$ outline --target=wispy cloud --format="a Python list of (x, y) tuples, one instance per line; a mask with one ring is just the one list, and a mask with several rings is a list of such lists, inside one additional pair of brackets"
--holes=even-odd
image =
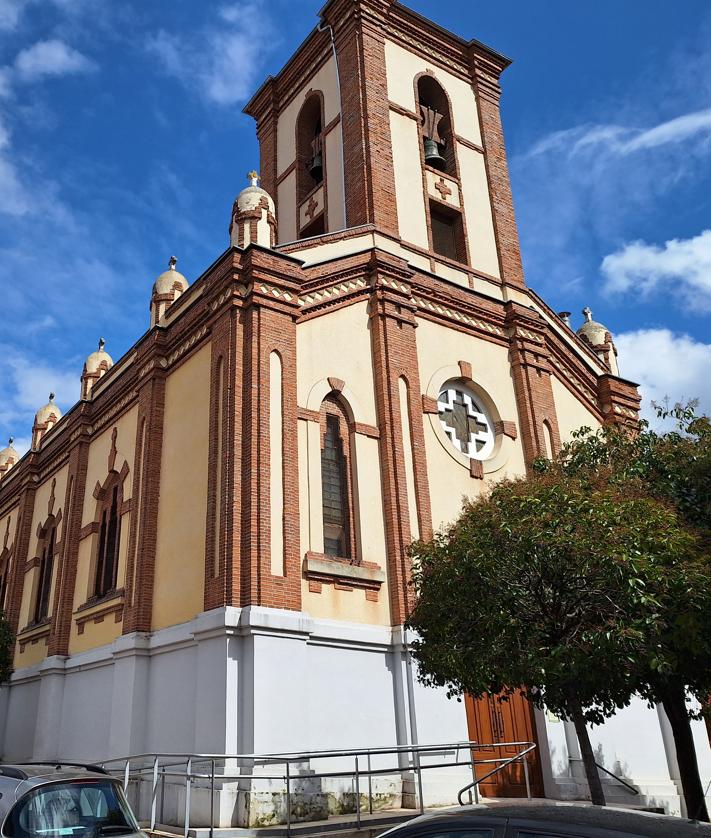
[(26, 4), (26, 0), (0, 0), (0, 31), (13, 31), (17, 26), (20, 18)]
[(514, 157), (511, 162), (512, 178), (517, 189), (521, 236), (530, 279), (545, 290), (566, 291), (572, 296), (580, 289), (582, 276), (589, 282), (601, 256), (597, 250), (600, 242), (632, 238), (630, 227), (638, 227), (654, 216), (664, 197), (684, 183), (694, 184), (698, 174), (708, 168), (708, 151), (711, 146), (711, 109), (693, 111), (643, 128), (620, 124), (584, 124), (550, 134), (540, 139), (527, 151)]
[(37, 42), (19, 53), (14, 63), (14, 68), (19, 79), (25, 82), (33, 82), (48, 77), (88, 72), (95, 68), (94, 62), (59, 39), (50, 39)]
[(601, 270), (605, 280), (604, 289), (611, 294), (622, 294), (631, 292), (647, 296), (663, 290), (668, 298), (692, 306), (695, 311), (711, 312), (711, 230), (705, 230), (698, 236), (685, 240), (674, 239), (659, 245), (637, 241), (631, 242), (603, 259)]
[(612, 124), (584, 125), (552, 133), (536, 142), (526, 156), (534, 157), (553, 152), (563, 153), (569, 157), (591, 150), (604, 151), (611, 154), (623, 156), (642, 151), (685, 142), (691, 139), (708, 139), (711, 135), (711, 109), (704, 109), (682, 115), (644, 129)]
[(661, 403), (667, 398), (673, 403), (698, 399), (700, 412), (711, 413), (711, 344), (700, 342), (685, 334), (677, 334), (666, 328), (638, 330), (619, 334), (614, 338), (618, 349), (621, 373), (627, 378), (639, 383), (643, 399), (642, 410), (643, 417), (656, 424), (656, 415), (651, 402)]
[(146, 41), (147, 49), (158, 58), (164, 72), (178, 79), (187, 87), (194, 90), (208, 102), (220, 105), (230, 105), (243, 100), (253, 91), (255, 84), (263, 69), (265, 59), (276, 45), (277, 34), (269, 16), (268, 4), (264, 0), (253, 0), (245, 3), (234, 3), (221, 7), (217, 13), (218, 20), (190, 38), (181, 37), (161, 29)]

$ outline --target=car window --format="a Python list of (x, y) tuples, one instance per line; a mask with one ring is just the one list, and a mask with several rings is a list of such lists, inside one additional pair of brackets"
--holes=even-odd
[(38, 787), (20, 799), (8, 815), (3, 832), (7, 838), (91, 838), (125, 835), (138, 831), (138, 827), (124, 796), (120, 785), (109, 780), (83, 781), (54, 783)]
[(428, 834), (425, 838), (494, 838), (494, 831), (490, 828), (477, 828), (473, 829), (468, 829), (464, 831), (460, 830), (444, 831)]
[(586, 833), (579, 832), (577, 831), (573, 833), (566, 831), (565, 833), (556, 831), (555, 833), (545, 830), (540, 831), (536, 830), (527, 829), (525, 830), (519, 830), (515, 832), (515, 838), (586, 838)]

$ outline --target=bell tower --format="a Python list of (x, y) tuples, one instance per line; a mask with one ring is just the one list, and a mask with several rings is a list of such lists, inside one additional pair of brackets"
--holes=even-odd
[(399, 246), (398, 252), (412, 264), (470, 288), (495, 285), (524, 288), (524, 282), (499, 110), (499, 77), (510, 61), (477, 41), (465, 41), (392, 0), (329, 0), (320, 12), (320, 23), (278, 75), (268, 78), (244, 110), (257, 120), (263, 187), (275, 197), (279, 221), (278, 245), (349, 231), (369, 226)]

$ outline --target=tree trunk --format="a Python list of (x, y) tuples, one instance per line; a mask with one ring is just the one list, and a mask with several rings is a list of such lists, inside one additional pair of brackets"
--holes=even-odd
[(662, 704), (669, 720), (673, 735), (683, 793), (688, 817), (705, 822), (709, 821), (702, 783), (700, 777), (692, 732), (686, 705), (684, 688), (671, 686), (662, 693)]
[(583, 763), (591, 797), (591, 802), (595, 805), (605, 806), (606, 802), (598, 769), (595, 760), (581, 706), (577, 700), (572, 700), (571, 705), (571, 714), (580, 746)]

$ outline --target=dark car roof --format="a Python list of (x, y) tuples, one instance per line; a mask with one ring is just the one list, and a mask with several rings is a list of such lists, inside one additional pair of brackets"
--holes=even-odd
[(711, 838), (711, 826), (681, 818), (616, 808), (558, 802), (542, 802), (538, 803), (493, 803), (460, 807), (427, 814), (414, 819), (390, 832), (395, 833), (401, 830), (425, 831), (429, 828), (474, 826), (483, 818), (497, 818), (503, 823), (509, 821), (517, 825), (525, 825), (521, 822), (572, 825), (602, 828), (657, 838), (685, 838), (693, 836), (700, 838)]

